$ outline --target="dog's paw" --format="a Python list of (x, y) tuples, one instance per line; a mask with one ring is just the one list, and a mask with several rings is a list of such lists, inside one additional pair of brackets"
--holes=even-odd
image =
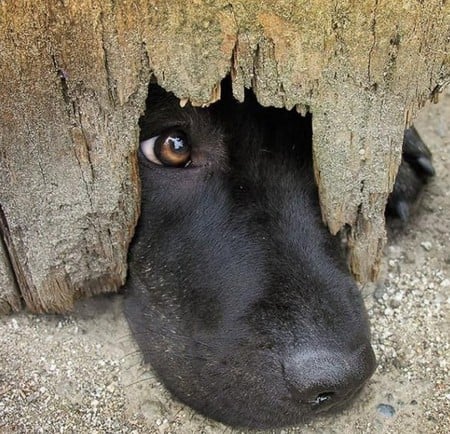
[(398, 172), (393, 191), (389, 197), (387, 207), (387, 214), (398, 217), (403, 221), (407, 221), (409, 217), (411, 208), (418, 196), (423, 186), (429, 178), (435, 175), (435, 171), (431, 159), (431, 153), (419, 135), (414, 126), (406, 130), (404, 135), (402, 161)]

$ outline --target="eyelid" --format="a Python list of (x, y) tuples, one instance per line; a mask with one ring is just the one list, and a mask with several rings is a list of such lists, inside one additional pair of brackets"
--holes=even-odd
[(162, 165), (161, 161), (157, 158), (154, 152), (154, 147), (155, 143), (159, 136), (160, 135), (152, 137), (149, 139), (145, 140), (140, 143), (140, 148), (145, 157), (150, 161), (156, 164), (161, 165)]

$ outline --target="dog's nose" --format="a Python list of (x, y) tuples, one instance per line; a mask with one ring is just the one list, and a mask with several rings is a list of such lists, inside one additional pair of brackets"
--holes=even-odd
[(375, 356), (369, 343), (351, 353), (338, 351), (302, 351), (298, 354), (290, 355), (283, 361), (284, 377), (292, 400), (300, 404), (308, 404), (312, 411), (321, 412), (350, 400), (361, 388), (374, 372), (376, 365)]

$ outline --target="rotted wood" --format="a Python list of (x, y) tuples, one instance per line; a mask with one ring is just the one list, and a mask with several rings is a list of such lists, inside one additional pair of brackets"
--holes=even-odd
[(12, 311), (16, 311), (20, 310), (21, 306), (20, 296), (13, 272), (11, 266), (6, 248), (3, 241), (0, 236), (0, 314), (8, 313)]
[(360, 281), (375, 278), (385, 237), (384, 206), (399, 164), (403, 131), (421, 105), (436, 94), (449, 78), (450, 3), (434, 0), (423, 2), (376, 0), (369, 2), (319, 0), (263, 2), (252, 0), (203, 2), (133, 0), (120, 2), (95, 0), (30, 2), (19, 0), (0, 2), (0, 124), (0, 201), (3, 218), (0, 227), (7, 253), (0, 267), (12, 266), (16, 285), (0, 282), (0, 300), (17, 307), (19, 297), (33, 311), (64, 311), (81, 295), (114, 290), (123, 283), (126, 273), (126, 253), (138, 214), (139, 185), (134, 154), (137, 145), (138, 119), (144, 107), (148, 83), (152, 74), (167, 89), (199, 106), (218, 100), (220, 79), (231, 73), (235, 97), (242, 100), (245, 86), (252, 88), (261, 104), (313, 112), (314, 161), (324, 220), (334, 234), (345, 227), (348, 232), (351, 268)]
[[(112, 5), (86, 2), (35, 2), (16, 1), (0, 3), (1, 64), (0, 75), (0, 121), (2, 130), (0, 148), (0, 200), (3, 218), (0, 225), (21, 296), (29, 310), (60, 312), (71, 308), (74, 300), (82, 295), (116, 290), (125, 280), (127, 249), (138, 213), (139, 182), (134, 155), (138, 134), (137, 121), (144, 102), (149, 71), (145, 52), (141, 50), (140, 38), (125, 37), (121, 45), (120, 25), (113, 22)], [(122, 49), (127, 51), (126, 66), (123, 61)], [(132, 27), (130, 16), (125, 21)]]

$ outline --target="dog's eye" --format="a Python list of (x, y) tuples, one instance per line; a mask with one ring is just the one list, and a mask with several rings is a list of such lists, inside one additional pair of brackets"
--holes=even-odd
[(147, 159), (154, 163), (161, 165), (175, 167), (185, 167), (190, 163), (191, 155), (191, 147), (185, 133), (179, 130), (169, 130), (160, 135), (155, 136), (140, 143), (141, 150)]

